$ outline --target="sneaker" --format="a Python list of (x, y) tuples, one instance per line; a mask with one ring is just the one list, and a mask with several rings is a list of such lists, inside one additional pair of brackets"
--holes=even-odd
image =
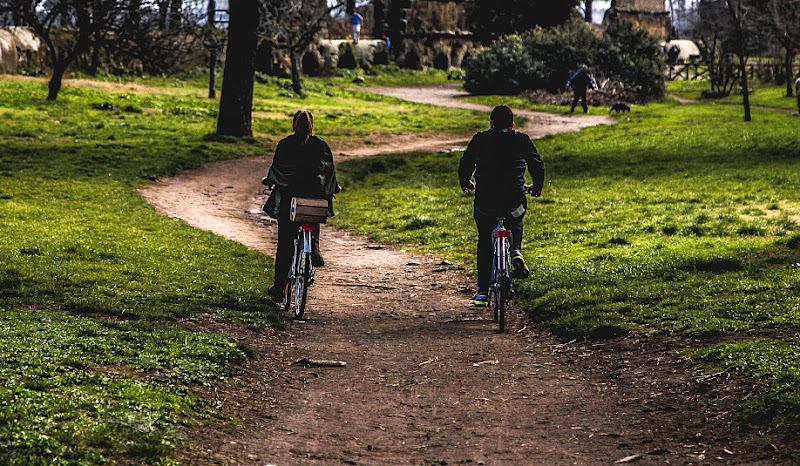
[(513, 277), (519, 279), (524, 279), (529, 277), (530, 272), (526, 264), (522, 255), (519, 253), (512, 257)]
[(470, 301), (470, 304), (479, 307), (487, 307), (489, 299), (488, 292), (482, 291), (477, 291)]
[(278, 289), (273, 285), (268, 288), (267, 293), (270, 298), (276, 303), (282, 303), (284, 300), (284, 294), (283, 289)]
[(312, 251), (311, 256), (311, 262), (314, 267), (323, 267), (325, 264), (325, 262), (322, 255), (317, 251)]

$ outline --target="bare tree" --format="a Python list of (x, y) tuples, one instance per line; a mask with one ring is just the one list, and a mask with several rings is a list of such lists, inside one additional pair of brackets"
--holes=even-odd
[(217, 9), (215, 0), (208, 0), (207, 7), (206, 23), (204, 31), (205, 35), (205, 43), (209, 53), (209, 88), (208, 97), (212, 99), (216, 98), (216, 70), (218, 59), (218, 51), (221, 49), (222, 45), (217, 35), (216, 18)]
[(274, 48), (285, 50), (290, 57), (292, 86), (295, 93), (302, 94), (303, 90), (303, 85), (300, 73), (300, 62), (303, 53), (316, 39), (320, 31), (327, 26), (330, 20), (332, 11), (341, 7), (343, 3), (330, 3), (325, 0), (273, 0), (266, 4), (264, 24), (265, 38)]
[(800, 0), (756, 0), (755, 2), (759, 15), (759, 21), (765, 28), (769, 30), (771, 35), (783, 50), (784, 72), (784, 79), (786, 86), (786, 97), (793, 97), (793, 72), (794, 50), (800, 46)]
[(745, 40), (745, 20), (750, 10), (743, 4), (743, 0), (726, 0), (727, 5), (734, 22), (734, 26), (736, 33), (736, 41), (740, 66), (740, 70), (743, 96), (744, 116), (744, 121), (749, 122), (751, 118), (748, 83), (746, 69)]
[[(124, 7), (124, 3), (117, 0), (95, 0), (90, 2), (82, 0), (1, 0), (0, 10), (11, 11), (19, 24), (31, 27), (44, 41), (47, 45), (52, 65), (52, 74), (49, 84), (48, 100), (56, 100), (61, 87), (65, 72), (78, 56), (88, 51), (92, 44), (101, 41), (103, 35), (113, 28), (115, 21), (119, 18)], [(74, 42), (61, 44), (56, 44), (51, 33), (56, 26), (71, 29), (74, 34)]]
[(723, 0), (700, 0), (697, 5), (697, 12), (696, 19), (693, 25), (694, 35), (705, 59), (708, 69), (712, 96), (721, 97), (729, 95), (732, 90), (739, 81), (739, 75), (732, 64), (732, 56), (724, 46), (731, 41), (732, 33), (732, 20)]

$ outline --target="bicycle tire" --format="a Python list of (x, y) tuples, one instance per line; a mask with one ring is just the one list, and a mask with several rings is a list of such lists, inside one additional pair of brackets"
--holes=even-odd
[(291, 294), (293, 287), (293, 280), (289, 280), (285, 286), (284, 293), (284, 312), (288, 313), (291, 308)]
[(501, 276), (499, 283), (499, 290), (495, 305), (499, 332), (505, 332), (506, 316), (506, 304), (508, 300), (508, 290), (509, 292), (508, 279), (506, 276)]
[(310, 283), (311, 270), (310, 255), (301, 250), (298, 263), (303, 265), (296, 270), (295, 286), (293, 300), (295, 319), (302, 319), (306, 307), (308, 290)]

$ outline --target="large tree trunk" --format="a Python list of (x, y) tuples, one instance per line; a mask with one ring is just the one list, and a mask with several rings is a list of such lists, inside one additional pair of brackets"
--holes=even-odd
[(219, 114), (217, 125), (217, 134), (240, 137), (252, 136), (252, 108), (255, 67), (255, 59), (258, 42), (258, 29), (260, 21), (259, 0), (231, 0), (229, 4), (229, 16), (228, 39)]
[(585, 12), (584, 16), (585, 22), (590, 23), (592, 23), (593, 19), (592, 11), (593, 5), (593, 0), (584, 0)]

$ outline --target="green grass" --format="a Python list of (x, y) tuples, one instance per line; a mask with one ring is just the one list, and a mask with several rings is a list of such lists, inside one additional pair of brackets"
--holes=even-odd
[[(0, 371), (5, 382), (0, 392), (0, 463), (22, 465), (130, 463), (169, 464), (177, 462), (176, 447), (183, 445), (182, 428), (205, 419), (216, 423), (215, 405), (195, 395), (196, 388), (214, 384), (231, 376), (236, 365), (244, 364), (253, 351), (227, 336), (186, 331), (181, 321), (228, 320), (255, 329), (284, 326), (275, 305), (263, 296), (272, 280), (273, 260), (241, 245), (157, 214), (135, 191), (135, 187), (212, 161), (268, 153), (290, 130), (291, 115), (299, 108), (311, 108), (317, 115), (316, 129), (335, 149), (342, 141), (366, 142), (370, 137), (387, 138), (400, 133), (446, 131), (468, 134), (484, 124), (485, 115), (402, 102), (336, 84), (336, 80), (308, 80), (308, 93), (302, 98), (287, 93), (288, 81), (271, 79), (255, 86), (255, 138), (235, 139), (212, 137), (219, 103), (207, 99), (203, 78), (182, 79), (165, 77), (132, 80), (112, 79), (80, 87), (66, 83), (55, 103), (46, 101), (46, 81), (0, 78)], [(381, 78), (387, 82), (409, 80), (410, 76)], [(253, 173), (254, 184), (263, 174)]]
[[(751, 107), (763, 107), (797, 111), (797, 102), (796, 97), (786, 97), (786, 91), (785, 86), (772, 85), (750, 80), (748, 84), (752, 91), (749, 96)], [(668, 83), (667, 92), (686, 99), (697, 100), (702, 100), (706, 103), (711, 104), (732, 105), (741, 107), (743, 101), (741, 86), (728, 97), (717, 99), (704, 99), (702, 95), (703, 91), (710, 91), (710, 86), (707, 81), (699, 80), (692, 80), (688, 81), (673, 81)]]
[[(542, 199), (532, 200), (525, 222), (525, 251), (534, 279), (521, 283), (515, 300), (543, 328), (565, 338), (606, 338), (631, 332), (689, 335), (700, 339), (756, 331), (767, 333), (800, 328), (800, 249), (800, 182), (794, 175), (800, 168), (800, 139), (793, 116), (784, 113), (754, 110), (754, 122), (742, 123), (737, 106), (687, 105), (676, 108), (671, 101), (640, 108), (619, 118), (617, 125), (597, 127), (536, 141), (549, 173)], [(400, 242), (472, 265), (476, 235), (471, 213), (471, 196), (460, 193), (456, 173), (460, 153), (414, 154), (348, 162), (339, 166), (342, 183), (350, 188), (341, 195), (336, 223), (386, 241)], [(778, 397), (787, 400), (800, 394), (800, 384), (794, 383)], [(753, 375), (766, 381), (781, 379), (778, 370)], [(798, 421), (800, 411), (788, 409), (780, 415)], [(779, 414), (758, 408), (762, 420)], [(800, 366), (789, 365), (796, 374)]]

